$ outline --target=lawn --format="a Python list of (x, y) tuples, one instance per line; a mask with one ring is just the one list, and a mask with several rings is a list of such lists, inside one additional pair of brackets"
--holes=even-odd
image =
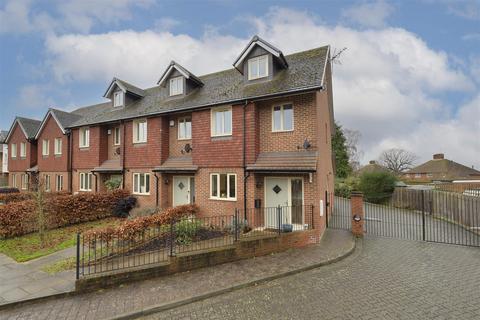
[(0, 252), (12, 258), (18, 262), (23, 262), (44, 256), (75, 245), (76, 238), (76, 234), (93, 228), (104, 227), (110, 225), (119, 225), (123, 219), (113, 218), (108, 218), (100, 220), (93, 221), (46, 231), (47, 243), (45, 247), (41, 247), (40, 239), (38, 233), (34, 233), (18, 237), (7, 239), (0, 239)]

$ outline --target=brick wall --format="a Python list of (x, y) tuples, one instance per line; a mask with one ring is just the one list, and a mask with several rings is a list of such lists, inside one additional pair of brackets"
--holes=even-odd
[(89, 147), (85, 148), (79, 148), (79, 133), (80, 129), (76, 128), (72, 130), (72, 169), (91, 169), (100, 165), (102, 160), (100, 156), (101, 152), (100, 150), (101, 146), (101, 140), (100, 136), (102, 131), (100, 126), (91, 126), (90, 129), (90, 136)]
[[(37, 150), (36, 143), (32, 143), (27, 140), (21, 128), (17, 123), (14, 128), (8, 142), (10, 155), (8, 158), (8, 167), (10, 172), (23, 172), (37, 163)], [(22, 142), (26, 143), (26, 157), (21, 159), (20, 155), (20, 145)], [(16, 143), (17, 153), (17, 157), (12, 159), (11, 154), (11, 145)]]
[[(298, 151), (298, 146), (302, 147), (305, 139), (308, 139), (312, 145), (311, 150), (317, 150), (318, 146), (317, 138), (315, 135), (315, 129), (317, 125), (316, 120), (317, 113), (316, 108), (315, 94), (311, 93), (307, 94), (299, 95), (283, 98), (263, 101), (255, 103), (258, 109), (259, 123), (260, 123), (259, 134), (260, 139), (259, 144), (259, 152), (290, 151)], [(294, 116), (294, 130), (287, 132), (272, 132), (272, 106), (285, 103), (292, 103)]]
[(133, 143), (133, 121), (129, 121), (125, 122), (125, 168), (152, 168), (161, 164), (162, 136), (165, 130), (169, 130), (165, 125), (165, 121), (162, 121), (162, 117), (153, 117), (147, 119), (147, 143)]
[(53, 193), (57, 191), (57, 176), (62, 176), (63, 178), (63, 189), (58, 191), (68, 191), (70, 174), (68, 171), (48, 171), (44, 172), (40, 172), (40, 180), (44, 187), (45, 187), (45, 176), (50, 176), (50, 189)]
[[(184, 148), (185, 144), (189, 143), (193, 148), (192, 139), (180, 140), (178, 138), (178, 129), (179, 125), (178, 120), (180, 118), (191, 116), (190, 112), (189, 114), (185, 114), (175, 115), (169, 117), (168, 121), (174, 121), (175, 125), (172, 127), (169, 126), (169, 135), (168, 133), (169, 141), (169, 156), (173, 157), (177, 157), (190, 156), (191, 158), (192, 153), (181, 153)], [(195, 124), (200, 126), (205, 124), (197, 123)], [(203, 152), (200, 149), (199, 152)]]
[(156, 189), (157, 191), (156, 180), (154, 174), (151, 169), (147, 168), (139, 167), (141, 168), (129, 168), (127, 172), (125, 172), (125, 189), (129, 191), (133, 194), (133, 173), (150, 173), (150, 195), (133, 195), (137, 198), (139, 207), (147, 208), (148, 207), (156, 207)]
[[(60, 171), (64, 172), (68, 171), (68, 136), (64, 135), (54, 118), (50, 115), (49, 115), (37, 141), (39, 146), (37, 151), (38, 165), (39, 172), (47, 172)], [(62, 151), (61, 155), (55, 155), (55, 138), (62, 138)], [(49, 140), (49, 156), (43, 156), (43, 140)]]

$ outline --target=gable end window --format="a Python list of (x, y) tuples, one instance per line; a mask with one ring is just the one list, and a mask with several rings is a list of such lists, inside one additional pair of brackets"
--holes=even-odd
[(48, 156), (49, 154), (49, 140), (43, 140), (42, 143), (42, 155), (44, 156)]
[(14, 158), (14, 160), (17, 156), (17, 145), (15, 144), (11, 144), (11, 158)]
[(20, 157), (22, 158), (26, 158), (26, 143), (24, 142), (23, 141), (20, 145)]
[(191, 139), (192, 137), (192, 130), (191, 123), (192, 125), (191, 119), (190, 117), (186, 117), (184, 118), (179, 118), (178, 123), (178, 139), (180, 140), (184, 140)]
[(170, 79), (169, 84), (169, 95), (172, 96), (183, 94), (183, 78), (184, 77), (180, 76), (178, 77), (177, 77)]
[(232, 135), (232, 107), (225, 107), (215, 108), (211, 110), (211, 136), (215, 137), (216, 136), (225, 136)]
[(275, 132), (288, 131), (292, 131), (294, 127), (294, 123), (293, 104), (284, 104), (282, 105), (277, 105), (273, 106), (272, 115), (272, 131)]
[(114, 93), (114, 107), (122, 107), (124, 104), (124, 93), (121, 91), (117, 91), (115, 92)]
[(62, 139), (60, 138), (55, 138), (54, 153), (56, 155), (61, 155), (62, 153)]
[(79, 131), (79, 144), (80, 148), (85, 148), (89, 147), (89, 128), (81, 128)]
[(252, 58), (248, 60), (248, 80), (253, 80), (266, 77), (269, 75), (268, 72), (268, 55), (264, 55), (258, 57)]
[(146, 143), (147, 141), (147, 122), (146, 118), (141, 120), (137, 120), (133, 121), (133, 143)]
[(210, 198), (217, 200), (227, 200), (236, 201), (236, 190), (237, 186), (236, 183), (236, 174), (230, 173), (212, 173), (210, 176)]
[(121, 144), (120, 129), (120, 127), (115, 127), (113, 133), (114, 131), (114, 136), (113, 141), (114, 139), (114, 145), (117, 146)]

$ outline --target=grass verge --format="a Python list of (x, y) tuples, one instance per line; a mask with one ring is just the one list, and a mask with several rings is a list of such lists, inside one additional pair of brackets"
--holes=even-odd
[(38, 233), (34, 233), (18, 237), (6, 239), (0, 239), (0, 252), (12, 258), (18, 262), (25, 262), (37, 258), (74, 246), (76, 239), (76, 234), (94, 228), (103, 227), (111, 225), (118, 225), (123, 220), (116, 218), (107, 218), (101, 220), (93, 221), (50, 230), (49, 229), (46, 233), (47, 244), (43, 247), (42, 247)]

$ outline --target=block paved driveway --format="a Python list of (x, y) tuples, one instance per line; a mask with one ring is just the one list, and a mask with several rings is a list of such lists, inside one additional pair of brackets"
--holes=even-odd
[(144, 319), (337, 319), (480, 319), (480, 249), (476, 248), (398, 239), (369, 237), (364, 240), (354, 254), (341, 262), (257, 286), (240, 290), (224, 295), (145, 317)]

